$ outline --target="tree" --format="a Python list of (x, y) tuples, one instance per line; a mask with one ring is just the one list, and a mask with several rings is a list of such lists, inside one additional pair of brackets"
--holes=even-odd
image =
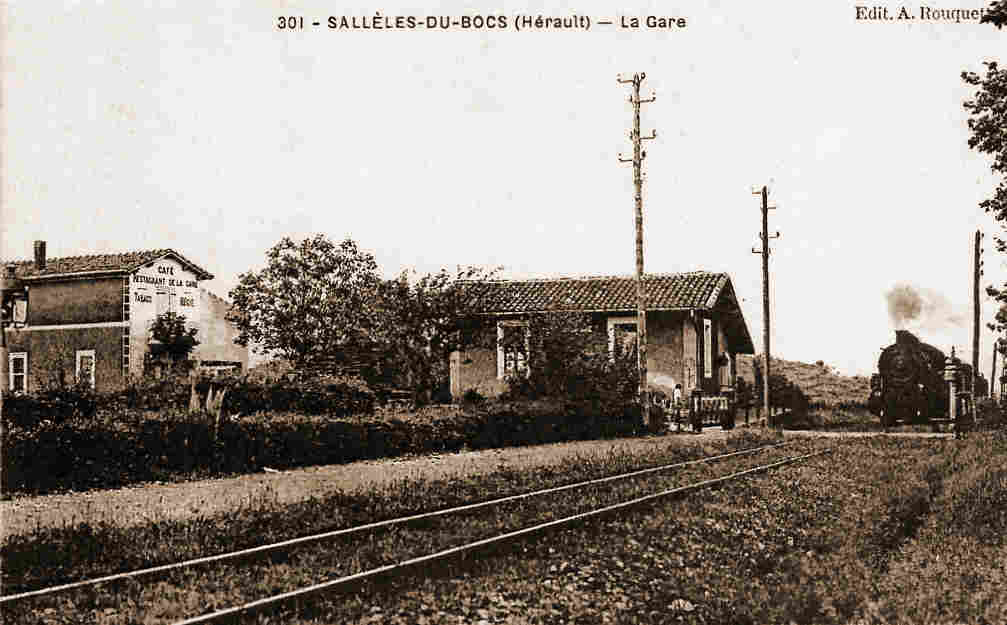
[[(1003, 361), (1007, 356), (1007, 339), (1004, 338), (1004, 334), (1007, 329), (1007, 304), (1002, 304), (995, 316), (994, 321), (986, 324), (988, 329), (994, 333), (994, 348), (996, 352), (994, 360), (994, 368), (991, 372), (992, 378), (990, 381), (991, 387), (991, 396), (993, 390), (997, 388), (997, 380), (995, 368), (996, 356), (999, 356), (1001, 360), (1001, 366), (1007, 372), (1007, 361)], [(998, 291), (992, 287), (988, 287), (987, 291), (991, 296)]]
[(509, 389), (512, 395), (532, 398), (551, 397), (595, 401), (614, 406), (624, 405), (638, 398), (637, 388), (639, 383), (636, 346), (635, 342), (614, 337), (613, 352), (609, 353), (608, 336), (596, 325), (590, 314), (573, 312), (551, 312), (527, 317), (524, 332), (503, 333), (503, 350), (522, 354), (527, 365), (527, 372), (522, 371), (508, 377)]
[(370, 348), (377, 339), (379, 321), (375, 304), (382, 282), (373, 254), (361, 251), (353, 240), (348, 238), (336, 245), (320, 234), (297, 243), (286, 236), (267, 252), (267, 264), (263, 270), (240, 274), (238, 284), (229, 294), (233, 304), (226, 318), (236, 324), (239, 334), (236, 341), (240, 345), (257, 344), (263, 351), (279, 353), (295, 367), (305, 366), (328, 354), (361, 352)]
[(174, 364), (186, 359), (200, 342), (195, 338), (198, 332), (197, 328), (186, 328), (186, 317), (173, 312), (166, 312), (156, 317), (150, 328), (152, 340), (157, 341), (150, 344), (150, 352), (152, 356), (157, 357), (166, 354)]
[(433, 393), (446, 388), (449, 378), (449, 360), (451, 352), (475, 345), (488, 346), (488, 337), (478, 332), (478, 313), (481, 309), (482, 291), (478, 286), (495, 273), (472, 267), (451, 272), (446, 269), (420, 277), (404, 272), (396, 278), (381, 283), (375, 305), (378, 322), (375, 329), (371, 368), (366, 377), (388, 384), (410, 388), (418, 401), (426, 401)]
[(995, 0), (981, 19), (981, 23), (993, 23), (998, 29), (1007, 24), (1007, 1), (1003, 0)]
[[(992, 196), (980, 202), (980, 207), (1000, 222), (1007, 218), (1007, 181), (1002, 176), (1007, 174), (1007, 70), (1000, 67), (997, 61), (985, 61), (984, 65), (986, 69), (985, 76), (969, 71), (963, 71), (960, 76), (965, 83), (978, 89), (973, 97), (962, 104), (969, 114), (968, 127), (971, 134), (968, 141), (969, 148), (993, 157), (992, 172), (1002, 175)], [(985, 23), (991, 23), (999, 29), (1007, 22), (1007, 0), (997, 0), (988, 8), (981, 21)], [(1001, 252), (1007, 251), (1007, 242), (997, 236), (997, 249)]]

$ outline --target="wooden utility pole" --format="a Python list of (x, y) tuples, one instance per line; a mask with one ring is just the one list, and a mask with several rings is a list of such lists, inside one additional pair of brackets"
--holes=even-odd
[(767, 417), (767, 423), (771, 426), (775, 425), (770, 406), (770, 312), (769, 277), (769, 256), (770, 252), (769, 243), (770, 238), (778, 238), (780, 235), (778, 231), (771, 237), (768, 233), (768, 211), (777, 207), (768, 203), (768, 187), (764, 185), (761, 189), (753, 188), (752, 193), (761, 197), (762, 228), (760, 235), (762, 242), (761, 250), (752, 249), (753, 253), (761, 253), (762, 259), (763, 281), (763, 328), (764, 358), (763, 379), (764, 407)]
[(974, 267), (973, 298), (974, 316), (972, 349), (973, 347), (972, 362), (972, 392), (973, 400), (977, 399), (978, 387), (977, 383), (979, 374), (980, 324), (980, 278), (982, 274), (981, 246), (982, 232), (977, 229), (974, 240)]
[(988, 392), (990, 400), (994, 398), (994, 393), (995, 389), (994, 385), (996, 380), (996, 364), (998, 348), (998, 339), (994, 338), (992, 352), (992, 364)]
[(635, 250), (637, 293), (637, 347), (639, 378), (639, 392), (644, 424), (650, 427), (650, 398), (647, 386), (647, 345), (646, 322), (646, 297), (644, 279), (643, 234), (642, 187), (642, 162), (646, 155), (641, 146), (642, 141), (656, 138), (656, 131), (652, 131), (651, 136), (641, 136), (640, 125), (640, 104), (656, 101), (656, 95), (641, 101), (640, 94), (640, 87), (646, 76), (643, 72), (633, 74), (632, 79), (623, 79), (621, 75), (616, 78), (620, 84), (632, 84), (632, 92), (629, 99), (633, 106), (633, 127), (629, 134), (633, 144), (633, 156), (630, 160), (619, 157), (619, 162), (632, 162), (635, 191)]

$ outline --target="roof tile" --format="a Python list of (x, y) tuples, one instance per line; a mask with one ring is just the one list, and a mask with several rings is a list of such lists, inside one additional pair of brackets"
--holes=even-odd
[(3, 265), (14, 264), (17, 277), (24, 279), (43, 279), (50, 277), (97, 272), (129, 272), (147, 263), (169, 255), (175, 257), (205, 279), (212, 279), (212, 275), (174, 250), (166, 248), (151, 250), (119, 253), (47, 258), (45, 269), (39, 271), (31, 260), (6, 261)]
[[(481, 308), (488, 313), (522, 313), (565, 310), (570, 311), (623, 311), (637, 309), (636, 280), (634, 276), (597, 276), (591, 277), (495, 281), (479, 283), (479, 288), (486, 289)], [(698, 309), (711, 308), (729, 279), (726, 273), (696, 272), (675, 274), (650, 274), (644, 277), (648, 309)]]

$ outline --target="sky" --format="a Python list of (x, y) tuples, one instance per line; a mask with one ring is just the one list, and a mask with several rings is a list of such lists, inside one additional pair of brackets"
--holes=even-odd
[[(633, 274), (636, 268), (632, 171), (616, 157), (630, 151), (631, 106), (616, 74), (646, 72), (642, 95), (656, 93), (657, 101), (643, 105), (642, 130), (657, 129), (657, 139), (646, 143), (644, 198), (646, 272), (717, 271), (729, 272), (757, 349), (761, 351), (762, 316), (759, 200), (751, 186), (770, 184), (772, 241), (771, 272), (772, 354), (790, 360), (826, 362), (844, 374), (871, 374), (882, 347), (895, 340), (885, 293), (903, 284), (926, 294), (945, 315), (911, 325), (926, 341), (971, 357), (972, 238), (977, 228), (986, 232), (983, 286), (1007, 280), (1007, 260), (991, 245), (997, 224), (977, 206), (996, 186), (989, 158), (969, 150), (964, 101), (972, 94), (959, 75), (1005, 55), (1007, 34), (987, 24), (922, 19), (920, 5), (874, 3), (894, 16), (903, 5), (916, 20), (857, 20), (857, 2), (619, 2), (548, 3), (536, 1), (418, 3), (414, 0), (374, 3), (321, 1), (171, 2), (3, 1), (1, 258), (30, 258), (33, 240), (46, 239), (49, 257), (171, 247), (216, 275), (204, 286), (225, 297), (243, 272), (262, 268), (267, 250), (285, 236), (299, 239), (321, 233), (336, 241), (349, 237), (375, 256), (385, 276), (463, 266), (503, 267), (509, 277)], [(329, 29), (327, 17), (373, 18), (503, 15), (507, 29)], [(589, 18), (589, 29), (514, 29), (522, 15)], [(685, 28), (645, 28), (647, 16), (685, 18)], [(981, 367), (989, 375), (992, 335), (984, 330)], [(280, 16), (304, 17), (305, 28), (278, 29)], [(949, 0), (939, 7), (979, 9), (989, 3)], [(995, 305), (983, 296), (982, 321), (991, 320)], [(634, 16), (641, 28), (622, 28)]]

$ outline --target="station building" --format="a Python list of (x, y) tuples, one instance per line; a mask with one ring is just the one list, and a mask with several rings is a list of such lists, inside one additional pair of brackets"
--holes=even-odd
[(200, 287), (200, 282), (214, 278), (212, 274), (172, 249), (54, 258), (46, 258), (46, 241), (35, 241), (33, 260), (8, 263), (27, 289), (26, 322), (20, 327), (6, 328), (10, 391), (31, 392), (81, 379), (100, 392), (122, 387), (130, 376), (143, 376), (145, 356), (149, 353), (151, 323), (161, 313), (172, 312), (185, 316), (187, 326), (196, 328), (199, 344), (189, 357), (208, 369), (248, 369), (248, 348), (233, 344), (238, 330), (225, 319), (228, 303)]
[[(680, 386), (685, 396), (700, 396), (712, 399), (729, 397), (736, 387), (738, 355), (754, 353), (754, 346), (728, 273), (696, 271), (676, 274), (651, 274), (646, 276), (647, 376), (648, 386), (672, 396), (676, 386)], [(616, 343), (635, 346), (637, 327), (637, 278), (630, 276), (598, 276), (485, 282), (478, 285), (481, 290), (480, 307), (487, 329), (497, 328), (497, 349), (473, 348), (452, 353), (450, 359), (451, 393), (458, 400), (470, 389), (486, 396), (497, 396), (507, 389), (507, 378), (517, 373), (527, 373), (527, 365), (521, 352), (508, 353), (503, 336), (509, 332), (525, 333), (526, 343), (530, 316), (561, 312), (587, 313), (593, 321), (595, 350), (613, 350)]]

